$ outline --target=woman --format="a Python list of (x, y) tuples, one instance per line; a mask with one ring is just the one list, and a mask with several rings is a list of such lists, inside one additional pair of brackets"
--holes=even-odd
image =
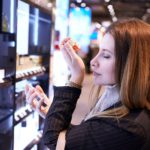
[(47, 113), (45, 121), (43, 136), (44, 143), (51, 149), (56, 149), (56, 143), (57, 145), (57, 149), (76, 150), (121, 150), (146, 150), (150, 149), (150, 73), (150, 25), (138, 19), (128, 19), (130, 20), (119, 21), (112, 24), (107, 30), (100, 45), (100, 49), (98, 54), (91, 62), (91, 67), (94, 77), (94, 84), (101, 87), (100, 93), (97, 102), (91, 111), (79, 125), (74, 126), (70, 124), (72, 114), (76, 106), (76, 104), (81, 92), (81, 88), (85, 73), (85, 68), (82, 60), (74, 51), (68, 38), (64, 40), (61, 45), (61, 50), (68, 65), (71, 71), (71, 77), (68, 83), (63, 87), (54, 87), (54, 98), (49, 110), (44, 112), (42, 105), (43, 100), (35, 104), (33, 100), (36, 96), (36, 90), (30, 90), (28, 86), (26, 87), (27, 99), (28, 103), (42, 112)]

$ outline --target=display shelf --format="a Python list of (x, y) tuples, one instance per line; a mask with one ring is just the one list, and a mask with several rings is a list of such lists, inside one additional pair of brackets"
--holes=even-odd
[[(12, 109), (0, 109), (0, 124), (5, 120), (11, 116), (12, 114), (13, 116), (13, 112)], [(0, 130), (1, 132), (1, 128)]]
[[(27, 1), (17, 0), (0, 0), (0, 7), (0, 65), (1, 71), (3, 68), (3, 73), (0, 78), (0, 149), (18, 150), (23, 149), (29, 149), (35, 145), (37, 145), (36, 149), (43, 150), (43, 146), (40, 142), (42, 135), (42, 131), (39, 131), (40, 128), (42, 130), (44, 120), (40, 117), (38, 113), (31, 108), (27, 103), (26, 105), (25, 97), (24, 88), (25, 90), (26, 80), (30, 84), (34, 86), (38, 84), (41, 86), (46, 94), (48, 93), (49, 75), (49, 70), (51, 39), (51, 12), (48, 13), (36, 5), (33, 5)], [(26, 18), (27, 12), (24, 13), (24, 5), (28, 6), (29, 9), (28, 14), (28, 18)], [(3, 27), (4, 19), (8, 19), (4, 21), (6, 21), (7, 29)], [(28, 27), (28, 31), (24, 30), (23, 27)], [(18, 8), (22, 9), (21, 10), (19, 15), (18, 14)], [(26, 47), (26, 53), (24, 53), (23, 48)], [(17, 47), (18, 42), (22, 47)], [(21, 25), (26, 21), (25, 26)], [(17, 33), (20, 33), (21, 37), (19, 37)], [(23, 17), (26, 17), (25, 21)], [(20, 18), (17, 16), (21, 16)]]
[(39, 141), (40, 143), (42, 136), (42, 132), (43, 134), (42, 130), (40, 131), (38, 131), (36, 136), (24, 149), (24, 150), (28, 150), (34, 148), (32, 147), (36, 145), (39, 144)]
[[(8, 137), (12, 136), (11, 137), (13, 136), (12, 132), (13, 126), (13, 113), (12, 113), (13, 111), (9, 109), (0, 109), (0, 139), (1, 143), (0, 145), (0, 149), (5, 149), (3, 148), (7, 149), (13, 146), (11, 146), (12, 140)], [(7, 143), (9, 145), (4, 145)]]
[(16, 82), (18, 82), (22, 80), (31, 78), (35, 76), (40, 76), (45, 74), (46, 70), (46, 68), (44, 67), (37, 67), (35, 68), (30, 69), (19, 71), (17, 71), (16, 76)]
[(14, 33), (6, 32), (0, 31), (0, 34), (8, 37), (10, 41), (15, 41), (16, 37), (16, 34)]
[(3, 87), (4, 87), (12, 85), (12, 81), (2, 80), (0, 82), (0, 88)]
[(25, 106), (27, 107), (24, 107), (19, 110), (15, 112), (14, 119), (14, 126), (15, 126), (22, 121), (31, 114), (33, 113), (33, 111), (29, 105)]

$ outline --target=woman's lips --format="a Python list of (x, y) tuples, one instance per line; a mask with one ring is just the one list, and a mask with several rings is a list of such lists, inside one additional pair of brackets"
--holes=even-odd
[(93, 71), (93, 75), (96, 76), (100, 76), (101, 74), (94, 72)]

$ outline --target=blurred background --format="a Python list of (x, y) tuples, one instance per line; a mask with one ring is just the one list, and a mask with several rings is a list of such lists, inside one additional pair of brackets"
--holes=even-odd
[(91, 102), (88, 100), (90, 91), (92, 87), (92, 73), (90, 67), (90, 61), (97, 53), (106, 29), (112, 23), (120, 19), (131, 18), (138, 18), (150, 24), (150, 0), (1, 0), (0, 3), (0, 150), (46, 150), (46, 148), (41, 140), (44, 122), (44, 119), (27, 104), (24, 90), (26, 83), (34, 87), (39, 84), (51, 101), (53, 98), (53, 85), (62, 86), (70, 79), (70, 71), (66, 64), (59, 47), (60, 42), (66, 37), (70, 37), (80, 45), (80, 49), (77, 53), (83, 60), (86, 67), (86, 75), (83, 84), (82, 92), (77, 104), (77, 106), (73, 116), (72, 122), (76, 124), (80, 123), (83, 118), (90, 110)]
[(150, 1), (148, 0), (82, 0), (70, 0), (72, 6), (77, 5), (75, 6), (81, 7), (84, 5), (88, 6), (91, 8), (92, 12), (92, 21), (101, 23), (104, 21), (114, 21), (117, 19), (127, 18), (130, 17), (134, 17), (142, 19), (148, 22), (150, 22)]

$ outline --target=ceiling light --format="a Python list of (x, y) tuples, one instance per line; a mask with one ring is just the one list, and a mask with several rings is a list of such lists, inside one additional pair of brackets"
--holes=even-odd
[(111, 16), (115, 16), (115, 14), (114, 9), (112, 5), (108, 5), (107, 7), (109, 11)]
[(109, 21), (104, 21), (102, 22), (102, 26), (103, 26), (107, 28), (109, 25), (110, 27), (111, 22)]
[(85, 10), (88, 11), (91, 9), (89, 7), (85, 7)]
[(85, 3), (81, 3), (81, 7), (86, 7), (86, 4)]
[(101, 29), (101, 33), (102, 31), (103, 33), (107, 30), (106, 29), (105, 27), (101, 27), (100, 31)]
[(111, 5), (109, 5), (107, 6), (109, 10), (112, 10), (113, 8), (113, 6)]
[(97, 23), (96, 22), (95, 27), (99, 29), (101, 26), (101, 24)]
[(105, 2), (110, 2), (110, 0), (105, 0)]
[(75, 3), (71, 3), (70, 6), (72, 7), (76, 7)]
[(81, 0), (76, 0), (77, 3), (81, 3), (83, 1)]
[(146, 10), (148, 14), (149, 12), (150, 14), (150, 8), (149, 8)]
[(113, 22), (116, 22), (118, 20), (116, 16), (112, 17)]
[(78, 7), (74, 8), (77, 10), (75, 11), (80, 11), (80, 8)]

